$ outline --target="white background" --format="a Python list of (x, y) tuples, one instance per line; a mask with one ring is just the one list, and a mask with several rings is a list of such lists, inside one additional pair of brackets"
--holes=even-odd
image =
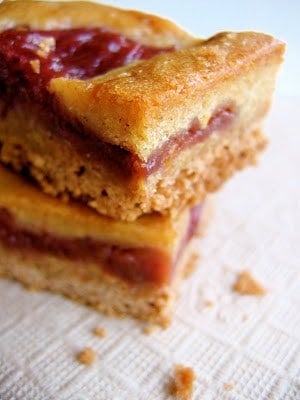
[(269, 33), (286, 42), (288, 46), (286, 56), (286, 60), (280, 74), (277, 89), (277, 94), (287, 96), (300, 96), (300, 1), (294, 0), (285, 1), (281, 0), (265, 0), (237, 1), (231, 0), (223, 1), (211, 0), (207, 1), (187, 0), (175, 1), (153, 0), (149, 1), (141, 0), (106, 0), (105, 3), (126, 8), (140, 9), (166, 17), (173, 20), (190, 32), (198, 36), (203, 37), (211, 36), (219, 31), (254, 30)]

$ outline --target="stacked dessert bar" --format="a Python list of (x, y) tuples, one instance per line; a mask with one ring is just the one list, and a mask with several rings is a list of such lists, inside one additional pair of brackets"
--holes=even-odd
[(0, 272), (31, 286), (52, 290), (93, 306), (106, 313), (123, 314), (163, 323), (170, 317), (174, 302), (189, 256), (188, 244), (196, 233), (203, 217), (203, 204), (207, 194), (219, 188), (235, 171), (254, 163), (259, 152), (265, 147), (266, 139), (261, 131), (262, 122), (269, 108), (277, 70), (282, 60), (285, 45), (270, 36), (254, 32), (221, 33), (206, 40), (196, 39), (168, 21), (151, 15), (85, 2), (4, 1), (0, 6), (0, 220)]

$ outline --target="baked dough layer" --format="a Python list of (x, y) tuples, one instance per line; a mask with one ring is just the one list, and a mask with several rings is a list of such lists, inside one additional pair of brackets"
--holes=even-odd
[(13, 251), (0, 244), (0, 275), (15, 279), (31, 289), (38, 290), (49, 290), (66, 296), (76, 301), (93, 307), (97, 310), (111, 316), (131, 317), (164, 325), (171, 320), (184, 272), (184, 266), (188, 266), (188, 253), (185, 254), (185, 258), (179, 266), (175, 280), (169, 285), (162, 287), (155, 287), (131, 285), (116, 277), (106, 274), (96, 265), (91, 264), (87, 265), (57, 258), (49, 255), (40, 255), (35, 258), (25, 253)]

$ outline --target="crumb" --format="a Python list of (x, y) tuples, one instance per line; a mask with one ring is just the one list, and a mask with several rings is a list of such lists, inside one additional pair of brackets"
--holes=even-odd
[(199, 262), (200, 256), (199, 254), (195, 252), (196, 253), (192, 253), (184, 269), (184, 278), (188, 278), (194, 271), (196, 268), (198, 260)]
[(228, 384), (224, 384), (224, 390), (226, 391), (230, 391), (234, 388), (234, 384), (232, 383), (226, 383)]
[(93, 329), (93, 333), (98, 336), (104, 338), (107, 336), (107, 333), (105, 329), (101, 327), (96, 327)]
[(154, 324), (149, 324), (145, 326), (142, 331), (145, 335), (150, 335), (155, 332), (158, 328), (158, 326)]
[(191, 400), (192, 396), (193, 388), (194, 381), (196, 377), (193, 369), (179, 364), (175, 366), (174, 380), (171, 387), (171, 394), (181, 400)]
[(171, 321), (170, 317), (169, 317), (166, 316), (162, 318), (158, 323), (161, 328), (166, 329), (171, 325)]
[(207, 306), (209, 308), (214, 306), (214, 303), (210, 300), (206, 300), (204, 304), (206, 308)]
[(92, 365), (96, 360), (97, 356), (96, 352), (92, 349), (87, 347), (77, 355), (77, 360), (81, 363), (87, 365)]
[(242, 318), (243, 321), (245, 321), (249, 319), (249, 315), (245, 314), (244, 314)]
[(40, 72), (40, 60), (37, 59), (29, 61), (31, 67), (33, 71), (37, 74), (41, 73)]
[(267, 292), (266, 291), (262, 285), (258, 282), (251, 276), (250, 272), (245, 270), (246, 271), (243, 271), (239, 274), (235, 283), (233, 286), (233, 290), (241, 294), (250, 295), (263, 295)]
[(51, 51), (55, 50), (56, 44), (56, 42), (54, 37), (48, 37), (44, 38), (39, 42), (38, 49), (36, 53), (39, 57), (46, 58)]

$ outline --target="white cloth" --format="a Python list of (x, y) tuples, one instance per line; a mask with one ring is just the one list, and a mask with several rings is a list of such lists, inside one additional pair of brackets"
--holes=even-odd
[[(166, 330), (159, 330), (149, 336), (143, 335), (138, 322), (107, 318), (90, 309), (53, 294), (27, 292), (19, 284), (0, 279), (0, 400), (151, 400), (169, 399), (166, 388), (176, 362), (193, 367), (197, 376), (193, 399), (258, 400), (270, 399), (291, 400), (300, 399), (300, 252), (299, 237), (300, 215), (300, 184), (299, 180), (300, 162), (300, 101), (280, 99), (275, 103), (267, 125), (267, 131), (271, 137), (271, 143), (262, 158), (258, 169), (248, 169), (231, 180), (215, 198), (215, 213), (206, 236), (198, 245), (202, 255), (197, 271), (185, 282), (172, 325)], [(247, 268), (268, 289), (266, 297), (242, 296), (232, 292), (231, 287), (238, 272)], [(76, 353), (87, 346), (93, 348), (100, 356), (93, 366), (80, 365), (75, 359)], [(107, 332), (107, 338), (100, 338), (91, 333), (94, 326), (103, 326)], [(232, 384), (232, 390), (226, 391), (225, 384)], [(212, 308), (205, 305), (207, 301), (213, 302)]]

